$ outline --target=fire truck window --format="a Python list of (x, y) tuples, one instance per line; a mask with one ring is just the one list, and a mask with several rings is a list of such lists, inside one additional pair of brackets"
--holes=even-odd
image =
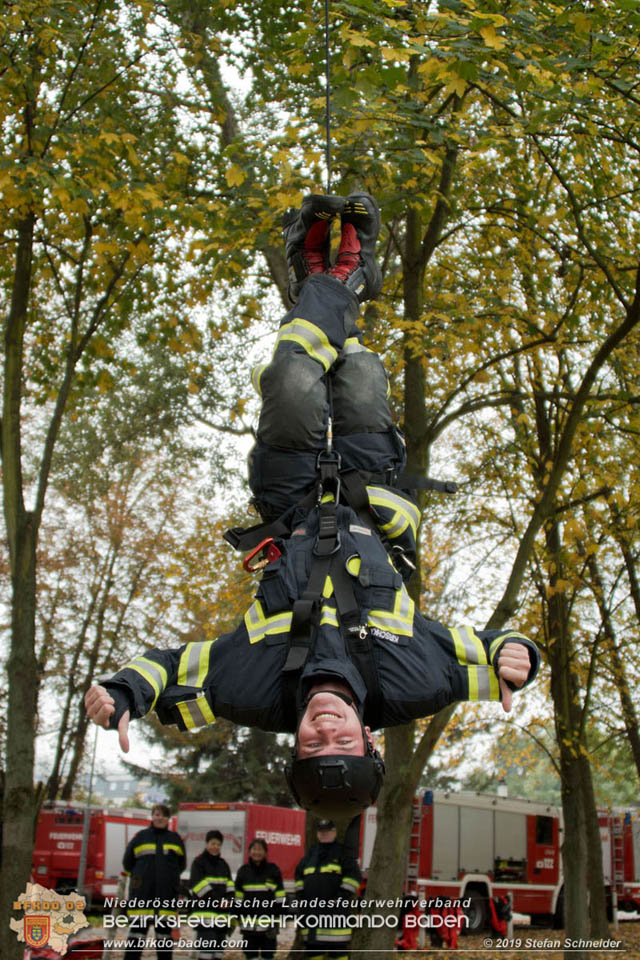
[(553, 838), (553, 818), (546, 816), (536, 816), (536, 843), (549, 845), (552, 844)]

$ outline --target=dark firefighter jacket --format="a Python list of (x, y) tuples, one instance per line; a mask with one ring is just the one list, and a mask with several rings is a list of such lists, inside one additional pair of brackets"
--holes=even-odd
[[(136, 834), (128, 844), (123, 857), (123, 869), (126, 875), (130, 875), (129, 888), (129, 905), (126, 912), (131, 916), (154, 912), (157, 915), (169, 915), (175, 913), (175, 908), (169, 903), (179, 896), (180, 875), (186, 864), (184, 845), (179, 835), (173, 831), (149, 826)], [(154, 905), (157, 900), (164, 901), (160, 906)]]
[(235, 885), (238, 912), (241, 917), (256, 918), (256, 923), (242, 923), (243, 930), (275, 934), (274, 925), (269, 919), (280, 916), (285, 896), (285, 891), (281, 871), (276, 864), (265, 860), (257, 865), (250, 860), (240, 867), (236, 876)]
[[(359, 608), (360, 622), (369, 632), (381, 696), (367, 700), (367, 687), (353, 661), (340, 628), (331, 578), (327, 577), (312, 646), (297, 689), (300, 698), (317, 677), (336, 677), (347, 682), (359, 704), (364, 722), (374, 729), (406, 723), (433, 714), (454, 701), (501, 700), (496, 666), (503, 643), (511, 640), (527, 645), (531, 663), (528, 683), (536, 674), (540, 658), (532, 641), (512, 630), (475, 631), (471, 626), (448, 628), (419, 614), (379, 537), (349, 506), (337, 505), (337, 515), (341, 544), (340, 562), (345, 564)], [(293, 518), (291, 537), (277, 543), (283, 554), (266, 567), (252, 603), (241, 624), (232, 632), (211, 640), (190, 643), (173, 650), (151, 650), (133, 660), (105, 683), (117, 705), (110, 724), (114, 730), (125, 709), (130, 708), (132, 717), (141, 717), (154, 708), (162, 722), (186, 729), (213, 722), (216, 716), (270, 731), (294, 732), (295, 722), (283, 704), (282, 670), (287, 657), (293, 602), (302, 595), (309, 578), (318, 525), (317, 509)]]
[(190, 889), (193, 902), (191, 916), (209, 919), (228, 916), (228, 911), (221, 906), (223, 900), (232, 900), (234, 895), (234, 887), (230, 869), (226, 861), (219, 855), (211, 855), (206, 849), (200, 854), (194, 858), (190, 873)]
[[(339, 922), (341, 916), (352, 912), (351, 900), (356, 896), (360, 885), (361, 874), (358, 864), (341, 843), (335, 842), (315, 844), (297, 865), (295, 873), (295, 890), (298, 914), (309, 919), (316, 914), (332, 918), (331, 922), (323, 925), (318, 921), (303, 925), (302, 930), (308, 944), (318, 941), (341, 944), (350, 942), (351, 928)], [(307, 908), (306, 904), (315, 900), (323, 905), (315, 909)]]

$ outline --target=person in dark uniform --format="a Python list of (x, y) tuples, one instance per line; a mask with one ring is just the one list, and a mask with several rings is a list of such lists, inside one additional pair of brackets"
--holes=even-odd
[[(165, 926), (166, 918), (177, 913), (176, 902), (180, 895), (180, 875), (186, 864), (184, 845), (179, 835), (168, 829), (170, 808), (162, 803), (153, 806), (151, 813), (151, 825), (135, 834), (128, 844), (123, 857), (123, 871), (129, 878), (129, 902), (126, 911), (133, 923), (129, 933), (129, 945), (124, 953), (125, 960), (139, 960), (144, 947), (147, 931), (153, 924), (157, 943), (156, 949), (158, 960), (168, 960), (171, 956), (173, 946), (172, 929)], [(155, 901), (161, 901), (161, 906), (154, 906)]]
[[(241, 550), (251, 550), (246, 569), (264, 569), (253, 603), (237, 629), (212, 641), (190, 643), (176, 650), (151, 650), (133, 660), (102, 686), (91, 687), (85, 699), (88, 716), (100, 725), (119, 730), (121, 747), (128, 750), (128, 720), (155, 709), (161, 721), (186, 729), (215, 721), (216, 715), (266, 730), (298, 733), (287, 777), (297, 802), (320, 817), (354, 816), (376, 799), (385, 769), (367, 731), (430, 716), (454, 701), (494, 700), (510, 711), (513, 690), (533, 681), (540, 659), (534, 644), (515, 630), (476, 631), (473, 627), (448, 628), (419, 614), (405, 586), (412, 570), (420, 512), (408, 489), (427, 480), (404, 475), (404, 444), (390, 417), (387, 377), (378, 356), (363, 344), (357, 325), (359, 304), (378, 295), (381, 275), (373, 255), (381, 219), (374, 199), (365, 193), (344, 198), (311, 195), (287, 222), (285, 235), (295, 306), (283, 317), (271, 362), (254, 371), (253, 381), (263, 398), (256, 443), (249, 460), (249, 482), (264, 523), (247, 531), (227, 531), (227, 539)], [(341, 244), (333, 267), (328, 258), (331, 220), (341, 216)]]
[[(342, 921), (353, 912), (353, 901), (357, 895), (361, 880), (361, 872), (356, 860), (346, 846), (336, 840), (337, 833), (335, 824), (331, 819), (319, 820), (317, 828), (317, 842), (298, 863), (295, 873), (295, 888), (298, 907), (306, 921), (303, 931), (306, 953), (309, 960), (320, 960), (325, 957), (334, 960), (348, 960), (352, 929)], [(313, 909), (305, 905), (316, 900), (322, 902), (323, 906)]]
[(205, 848), (193, 861), (190, 872), (190, 891), (194, 906), (190, 917), (201, 920), (196, 929), (196, 936), (200, 944), (197, 953), (198, 960), (217, 960), (223, 956), (224, 950), (220, 945), (229, 935), (228, 914), (228, 907), (234, 896), (234, 886), (229, 866), (221, 855), (223, 836), (219, 830), (214, 829), (207, 832), (205, 839)]
[(244, 950), (246, 960), (273, 960), (277, 943), (277, 920), (281, 914), (285, 896), (284, 884), (280, 869), (275, 863), (268, 861), (268, 846), (263, 838), (254, 838), (249, 845), (247, 862), (240, 867), (236, 876), (235, 887), (237, 902), (236, 907), (241, 916), (250, 918), (257, 922), (242, 924), (242, 936), (246, 943)]

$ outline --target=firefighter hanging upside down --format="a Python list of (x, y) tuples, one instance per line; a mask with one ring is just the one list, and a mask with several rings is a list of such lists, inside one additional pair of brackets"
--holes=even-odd
[[(300, 211), (287, 217), (284, 230), (294, 306), (282, 320), (272, 360), (254, 372), (253, 380), (263, 399), (256, 442), (249, 461), (249, 482), (264, 523), (247, 530), (228, 530), (229, 543), (248, 554), (245, 568), (264, 570), (253, 603), (238, 628), (212, 641), (189, 643), (175, 650), (150, 650), (127, 665), (105, 684), (90, 688), (84, 701), (91, 720), (118, 732), (123, 750), (128, 750), (128, 721), (155, 710), (162, 722), (186, 729), (214, 722), (216, 715), (266, 730), (298, 733), (287, 777), (298, 803), (324, 817), (355, 815), (377, 797), (385, 768), (371, 741), (370, 731), (434, 714), (453, 701), (496, 700), (509, 710), (513, 690), (532, 681), (540, 659), (533, 643), (513, 630), (477, 631), (468, 626), (449, 629), (417, 612), (405, 586), (413, 567), (419, 511), (408, 490), (422, 482), (403, 475), (405, 448), (389, 411), (387, 378), (378, 356), (363, 345), (356, 323), (361, 303), (378, 295), (382, 278), (373, 254), (380, 224), (377, 203), (366, 193), (346, 197), (306, 196)], [(341, 242), (334, 266), (329, 263), (331, 221), (341, 217)]]

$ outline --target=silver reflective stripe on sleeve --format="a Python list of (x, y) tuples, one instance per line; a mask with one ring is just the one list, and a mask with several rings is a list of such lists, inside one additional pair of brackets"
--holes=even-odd
[(203, 687), (208, 670), (211, 647), (215, 641), (209, 641), (188, 643), (180, 658), (177, 681), (180, 686)]
[(131, 669), (138, 673), (151, 687), (154, 692), (153, 700), (150, 709), (152, 709), (161, 692), (167, 687), (167, 673), (164, 667), (145, 657), (138, 657), (122, 669)]
[(176, 705), (178, 709), (186, 728), (191, 729), (215, 722), (215, 717), (208, 702), (205, 694), (201, 694), (198, 698), (178, 702)]

